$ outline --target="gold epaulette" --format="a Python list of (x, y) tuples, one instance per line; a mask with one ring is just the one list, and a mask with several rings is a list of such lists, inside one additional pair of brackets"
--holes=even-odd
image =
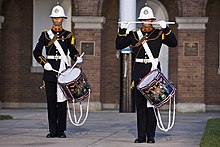
[(72, 36), (71, 41), (71, 45), (75, 45), (75, 40), (74, 36)]

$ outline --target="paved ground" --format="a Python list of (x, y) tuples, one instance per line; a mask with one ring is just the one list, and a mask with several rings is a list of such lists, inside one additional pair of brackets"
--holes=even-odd
[[(115, 111), (90, 112), (87, 120), (83, 126), (79, 127), (73, 126), (68, 120), (68, 128), (66, 132), (67, 138), (62, 139), (58, 138), (49, 139), (44, 137), (48, 133), (47, 116), (47, 111), (44, 109), (0, 109), (0, 114), (9, 115), (13, 116), (14, 120), (4, 120), (0, 121), (0, 147), (30, 147), (34, 146), (45, 147), (143, 147), (147, 146), (164, 147), (198, 147), (205, 128), (206, 122), (209, 118), (213, 118), (220, 117), (220, 113), (177, 113), (174, 127), (168, 132), (162, 132), (157, 129), (156, 136), (156, 143), (154, 144), (140, 143), (142, 144), (134, 144), (133, 142), (136, 137), (136, 113), (119, 113)], [(166, 112), (162, 112), (162, 116), (166, 116)]]

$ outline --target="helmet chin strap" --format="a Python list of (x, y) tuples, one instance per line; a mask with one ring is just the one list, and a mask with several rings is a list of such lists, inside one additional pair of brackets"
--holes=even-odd
[(62, 27), (62, 22), (60, 22), (53, 20), (53, 26), (60, 27)]

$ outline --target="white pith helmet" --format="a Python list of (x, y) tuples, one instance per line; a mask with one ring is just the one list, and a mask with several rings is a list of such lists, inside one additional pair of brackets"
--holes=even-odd
[(140, 14), (138, 18), (138, 20), (143, 20), (152, 19), (156, 20), (156, 18), (154, 16), (153, 12), (151, 8), (147, 6), (146, 6), (142, 8), (140, 12)]
[(62, 18), (68, 19), (67, 18), (67, 17), (64, 12), (64, 9), (59, 5), (56, 6), (52, 8), (54, 9), (52, 9), (50, 17), (53, 18), (59, 18), (57, 17)]

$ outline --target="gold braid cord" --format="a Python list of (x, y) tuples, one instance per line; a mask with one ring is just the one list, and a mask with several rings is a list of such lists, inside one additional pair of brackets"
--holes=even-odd
[(158, 35), (154, 38), (148, 39), (150, 38), (145, 35), (133, 46), (130, 47), (133, 48), (140, 46), (144, 40), (148, 41), (155, 40), (160, 36), (161, 36), (161, 35), (163, 31), (161, 30)]
[(56, 40), (57, 38), (57, 34), (54, 35), (54, 36), (48, 44), (47, 47), (51, 46)]

